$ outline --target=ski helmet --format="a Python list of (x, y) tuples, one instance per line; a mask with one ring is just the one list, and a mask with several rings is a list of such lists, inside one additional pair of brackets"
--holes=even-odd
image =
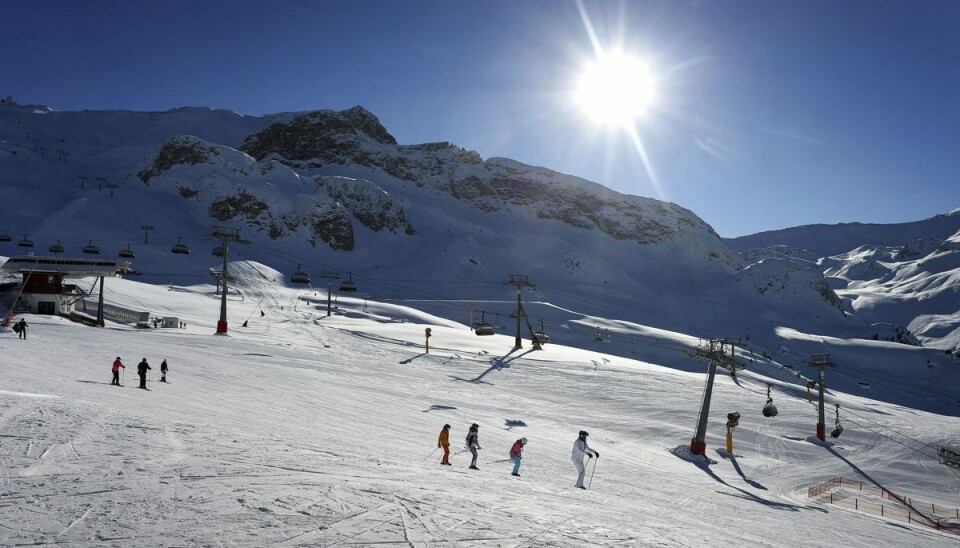
[(588, 432), (580, 430), (579, 435), (581, 437), (585, 437), (589, 435)]
[(451, 428), (451, 425), (447, 424), (446, 424), (442, 427), (445, 429)]
[(519, 440), (521, 444), (522, 445), (526, 445), (527, 441), (527, 438), (524, 437)]

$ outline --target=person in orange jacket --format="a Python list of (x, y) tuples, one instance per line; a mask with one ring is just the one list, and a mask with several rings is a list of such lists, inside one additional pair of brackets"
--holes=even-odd
[(445, 424), (440, 433), (438, 439), (438, 448), (443, 448), (444, 453), (440, 465), (450, 465), (449, 458), (449, 430), (451, 427), (449, 424)]

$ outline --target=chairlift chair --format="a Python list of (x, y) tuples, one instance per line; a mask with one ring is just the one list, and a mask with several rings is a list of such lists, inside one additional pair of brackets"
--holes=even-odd
[(0, 234), (0, 242), (6, 243), (7, 242), (11, 242), (12, 238), (5, 232), (2, 234)]
[(190, 250), (188, 246), (182, 243), (179, 236), (177, 243), (172, 246), (171, 252), (175, 254), (190, 254)]
[(861, 379), (858, 383), (858, 385), (864, 388), (870, 388), (870, 384), (868, 380), (866, 379)]
[(352, 273), (349, 274), (349, 280), (341, 282), (339, 290), (342, 292), (357, 292), (357, 287), (356, 283), (352, 281)]
[(481, 321), (474, 324), (474, 331), (477, 336), (489, 336), (495, 334), (494, 327), (490, 324), (485, 321), (485, 312), (481, 311)]
[(478, 336), (490, 336), (495, 334), (494, 327), (489, 324), (483, 324), (481, 325), (477, 325), (474, 329), (475, 334)]
[(48, 251), (51, 253), (58, 254), (64, 253), (65, 251), (64, 247), (61, 245), (59, 239), (56, 244), (50, 246)]
[(550, 338), (544, 328), (544, 322), (541, 318), (541, 323), (540, 330), (536, 331), (533, 335), (533, 342), (541, 345), (549, 343)]
[(291, 275), (291, 282), (297, 284), (310, 284), (311, 280), (308, 274), (301, 270), (302, 265), (298, 263), (298, 268), (296, 272)]
[(26, 235), (24, 235), (24, 238), (17, 243), (18, 247), (30, 248), (34, 247), (34, 243), (32, 240), (28, 239)]
[(82, 251), (84, 254), (88, 254), (99, 255), (100, 251), (99, 247), (93, 244), (91, 239), (88, 244), (88, 245), (83, 248)]
[(223, 246), (218, 246), (212, 250), (212, 255), (216, 257), (221, 257), (221, 259), (224, 255), (224, 251)]
[(135, 258), (135, 255), (131, 248), (129, 244), (128, 243), (128, 247), (119, 251), (118, 256), (121, 258), (128, 258), (130, 259)]

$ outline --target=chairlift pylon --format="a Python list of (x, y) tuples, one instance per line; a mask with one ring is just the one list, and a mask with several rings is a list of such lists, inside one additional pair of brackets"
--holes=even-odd
[(93, 244), (91, 239), (88, 244), (88, 245), (83, 248), (82, 251), (85, 254), (99, 255), (100, 251), (99, 247)]
[(135, 258), (135, 255), (131, 248), (129, 243), (126, 249), (121, 249), (118, 254), (119, 258), (131, 258), (129, 259)]
[(65, 251), (64, 247), (61, 244), (59, 239), (56, 244), (50, 246), (48, 251), (51, 253), (58, 254), (64, 253)]
[(291, 275), (291, 282), (297, 284), (310, 284), (311, 280), (309, 275), (301, 269), (302, 264), (298, 264), (297, 271)]
[(177, 243), (172, 246), (171, 252), (175, 254), (190, 254), (190, 250), (188, 246), (182, 243), (179, 236)]

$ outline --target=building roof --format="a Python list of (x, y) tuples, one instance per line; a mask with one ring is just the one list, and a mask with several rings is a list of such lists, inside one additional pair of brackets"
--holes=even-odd
[(125, 265), (126, 261), (120, 261), (113, 259), (74, 258), (54, 256), (40, 256), (28, 255), (11, 257), (0, 267), (0, 271), (24, 274), (35, 273), (42, 273), (46, 274), (57, 273), (67, 277), (79, 277), (113, 275), (120, 268)]

